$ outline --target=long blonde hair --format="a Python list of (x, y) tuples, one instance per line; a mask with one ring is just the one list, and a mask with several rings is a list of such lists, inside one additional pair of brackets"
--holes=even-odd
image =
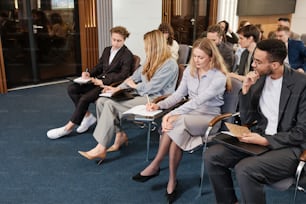
[[(224, 60), (214, 42), (206, 38), (202, 38), (197, 40), (193, 43), (193, 49), (197, 48), (201, 50), (207, 54), (211, 59), (210, 66), (210, 68), (214, 68), (219, 70), (226, 76), (228, 75), (228, 71), (225, 64)], [(196, 75), (196, 68), (195, 63), (193, 59), (193, 51), (191, 56), (189, 64), (190, 64), (191, 75), (195, 77)], [(231, 82), (227, 76), (227, 81), (226, 86), (227, 90), (231, 90)]]
[(149, 32), (147, 32), (144, 36), (144, 44), (146, 56), (146, 60), (143, 66), (143, 69), (142, 74), (146, 76), (149, 81), (153, 76), (157, 69), (161, 67), (161, 65), (165, 63), (165, 61), (171, 58), (171, 53), (169, 48), (167, 44), (167, 41), (162, 32), (158, 30), (153, 30)]

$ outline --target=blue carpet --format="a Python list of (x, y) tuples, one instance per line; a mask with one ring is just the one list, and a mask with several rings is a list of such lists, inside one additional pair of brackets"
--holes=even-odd
[[(15, 91), (0, 96), (0, 122), (1, 126), (0, 137), (1, 160), (0, 171), (0, 203), (20, 204), (24, 203), (39, 204), (43, 203), (78, 204), (124, 203), (129, 204), (145, 203), (150, 204), (165, 203), (164, 194), (168, 176), (168, 162), (167, 157), (161, 167), (161, 175), (145, 183), (134, 182), (131, 177), (147, 165), (145, 161), (146, 149), (146, 130), (131, 124), (126, 124), (126, 128), (129, 139), (129, 145), (118, 152), (108, 154), (106, 160), (98, 167), (95, 161), (89, 161), (78, 155), (77, 150), (89, 150), (97, 144), (92, 136), (93, 128), (84, 134), (74, 133), (70, 136), (55, 140), (49, 140), (46, 136), (46, 131), (51, 128), (58, 127), (66, 123), (73, 109), (73, 105), (66, 92), (67, 83)], [(204, 194), (197, 199), (201, 159), (201, 150), (193, 154), (185, 153), (178, 172), (179, 186), (178, 192), (179, 196), (176, 203), (186, 204), (191, 203), (213, 203), (214, 199), (208, 179), (205, 175), (205, 182)], [(292, 189), (282, 192), (267, 188), (267, 203), (289, 203), (292, 193)], [(154, 156), (158, 147), (158, 135), (155, 131), (152, 135), (150, 157)], [(305, 194), (299, 192), (297, 203), (302, 203), (306, 198)], [(94, 104), (89, 109), (95, 114)]]

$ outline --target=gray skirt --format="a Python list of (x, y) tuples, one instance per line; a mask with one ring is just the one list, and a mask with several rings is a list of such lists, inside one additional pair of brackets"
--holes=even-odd
[[(203, 144), (204, 136), (206, 130), (211, 119), (215, 117), (215, 115), (206, 114), (200, 113), (192, 113), (188, 114), (182, 115), (173, 123), (173, 129), (166, 133), (172, 140), (174, 142), (183, 150), (185, 151), (189, 151)], [(217, 126), (213, 128), (215, 129), (219, 129)]]

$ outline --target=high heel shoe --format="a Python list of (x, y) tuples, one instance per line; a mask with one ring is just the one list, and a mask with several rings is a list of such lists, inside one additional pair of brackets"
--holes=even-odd
[(159, 175), (160, 173), (160, 167), (157, 172), (154, 174), (148, 176), (144, 176), (140, 174), (142, 173), (140, 172), (131, 178), (135, 181), (140, 182), (145, 182), (152, 178), (153, 178)]
[(106, 152), (104, 153), (93, 156), (90, 155), (86, 152), (82, 151), (78, 151), (78, 153), (89, 160), (100, 159), (98, 163), (98, 165), (100, 165), (106, 157)]
[(167, 202), (168, 204), (172, 204), (176, 199), (177, 194), (178, 182), (177, 180), (176, 183), (174, 190), (173, 189), (172, 193), (168, 193), (166, 189), (165, 195), (167, 200)]
[(128, 138), (125, 133), (124, 135), (123, 133), (123, 136), (119, 136), (122, 138), (118, 139), (119, 141), (118, 143), (120, 144), (116, 144), (116, 140), (115, 139), (115, 144), (114, 144), (106, 150), (108, 151), (106, 152), (113, 152), (118, 151), (123, 144), (126, 146), (128, 146)]

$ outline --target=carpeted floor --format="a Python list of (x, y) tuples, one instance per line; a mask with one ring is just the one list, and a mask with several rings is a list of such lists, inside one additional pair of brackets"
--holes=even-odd
[[(145, 161), (146, 147), (146, 130), (130, 124), (126, 124), (126, 128), (129, 138), (129, 145), (118, 152), (108, 154), (106, 159), (101, 166), (97, 166), (95, 161), (89, 161), (81, 157), (76, 151), (81, 150), (88, 150), (97, 144), (92, 136), (94, 127), (84, 134), (73, 133), (71, 136), (52, 141), (46, 137), (46, 131), (51, 128), (58, 127), (66, 123), (72, 112), (73, 106), (66, 92), (67, 83), (15, 91), (0, 96), (0, 123), (1, 127), (0, 136), (1, 161), (0, 170), (0, 204), (20, 204), (24, 203), (37, 204), (47, 203), (72, 204), (121, 203), (128, 204), (145, 203), (149, 204), (166, 203), (164, 195), (168, 174), (168, 159), (164, 161), (161, 167), (161, 175), (145, 183), (134, 182), (131, 177), (147, 165)], [(193, 154), (185, 153), (178, 172), (179, 186), (178, 190), (179, 196), (176, 202), (181, 204), (194, 203), (214, 203), (214, 198), (206, 176), (204, 194), (197, 199), (201, 159), (201, 150)], [(267, 188), (267, 203), (289, 203), (292, 195), (292, 189), (282, 192)], [(152, 158), (157, 151), (158, 143), (158, 135), (155, 131), (152, 135), (150, 157)], [(297, 203), (302, 203), (306, 198), (306, 194), (299, 193)], [(95, 113), (94, 104), (89, 109)]]

